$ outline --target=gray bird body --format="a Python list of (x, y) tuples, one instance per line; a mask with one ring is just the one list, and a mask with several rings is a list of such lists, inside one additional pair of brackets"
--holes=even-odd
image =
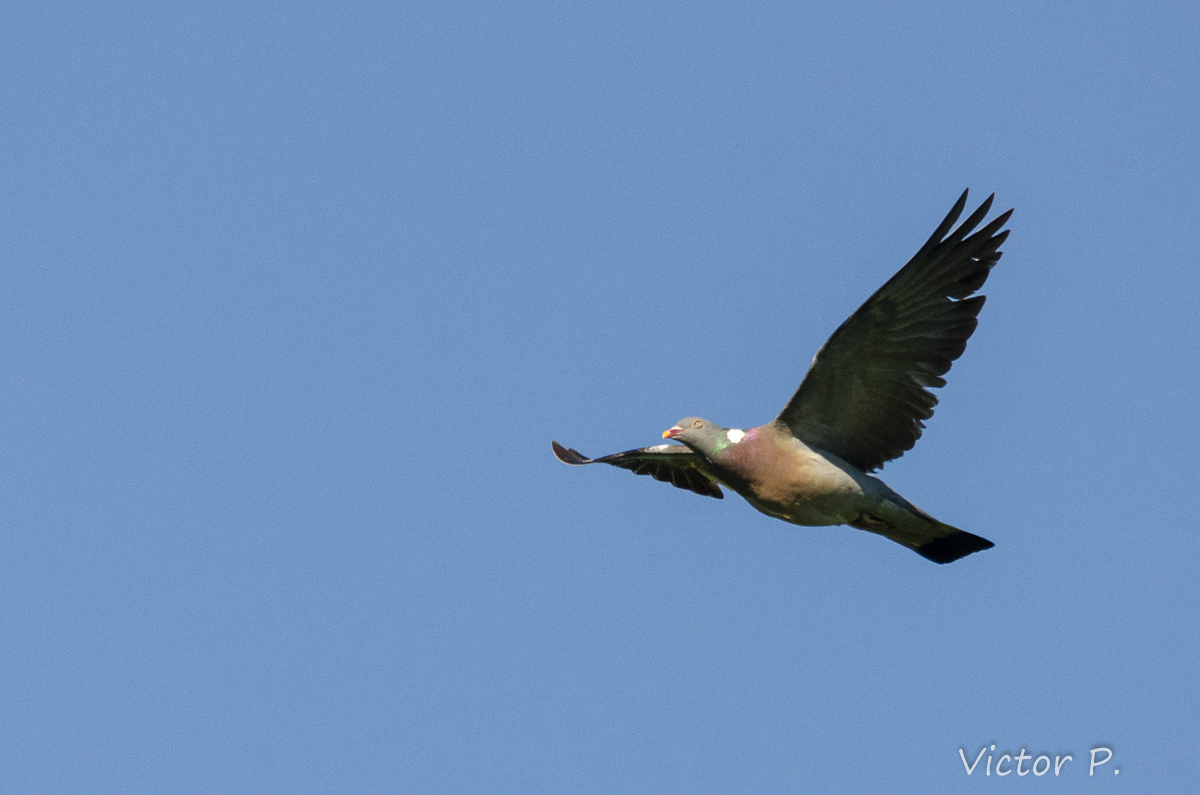
[(737, 493), (762, 513), (797, 525), (810, 526), (847, 525), (880, 534), (918, 552), (932, 543), (922, 554), (936, 554), (952, 541), (956, 550), (968, 545), (983, 549), (991, 543), (940, 522), (913, 505), (878, 478), (864, 472), (831, 453), (809, 445), (792, 435), (786, 425), (776, 422), (744, 431), (725, 429), (697, 418), (687, 418), (675, 426), (686, 428), (698, 420), (712, 432), (690, 440), (683, 434), (673, 435), (702, 456), (707, 475)]
[(772, 423), (748, 430), (738, 443), (730, 443), (717, 453), (706, 455), (710, 462), (710, 470), (717, 480), (743, 497), (761, 512), (795, 524), (810, 526), (850, 524), (864, 513), (870, 513), (883, 500), (897, 496), (880, 480), (864, 473), (833, 455), (809, 446), (786, 430)]
[(606, 463), (648, 475), (702, 495), (722, 498), (721, 484), (733, 490), (761, 512), (791, 523), (809, 526), (846, 525), (882, 535), (942, 564), (994, 545), (990, 541), (940, 522), (913, 505), (869, 473), (913, 447), (938, 400), (927, 389), (945, 385), (943, 376), (965, 348), (985, 299), (975, 294), (1000, 256), (999, 246), (1009, 234), (1002, 230), (1011, 209), (971, 235), (990, 209), (991, 197), (954, 231), (950, 231), (966, 203), (965, 192), (931, 238), (906, 265), (845, 321), (818, 352), (798, 390), (775, 421), (749, 430), (727, 429), (700, 418), (687, 417), (662, 434), (684, 445), (659, 445), (593, 459), (553, 442), (554, 455), (567, 464)]

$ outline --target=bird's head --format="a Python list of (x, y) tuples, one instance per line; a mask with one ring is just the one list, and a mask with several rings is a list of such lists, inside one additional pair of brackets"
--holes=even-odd
[(663, 432), (663, 438), (676, 439), (696, 451), (704, 453), (713, 453), (721, 447), (723, 442), (727, 444), (726, 429), (704, 419), (693, 417), (689, 417), (681, 420), (671, 428)]

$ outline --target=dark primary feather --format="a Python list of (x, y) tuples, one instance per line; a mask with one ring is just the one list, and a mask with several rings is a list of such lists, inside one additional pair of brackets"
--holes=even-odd
[(966, 191), (919, 252), (839, 327), (818, 352), (805, 378), (778, 418), (802, 441), (837, 455), (863, 471), (871, 472), (913, 447), (938, 400), (927, 389), (946, 385), (943, 376), (963, 351), (975, 327), (985, 296), (969, 297), (985, 283), (991, 268), (1002, 255), (998, 249), (1009, 233), (1001, 230), (1013, 211), (1007, 211), (972, 235), (993, 204), (991, 195), (959, 228), (950, 231), (966, 205)]
[(574, 449), (565, 448), (555, 441), (552, 445), (555, 456), (564, 463), (574, 465), (604, 463), (630, 470), (639, 475), (649, 475), (653, 478), (702, 495), (723, 499), (723, 493), (718, 484), (703, 472), (703, 459), (684, 445), (667, 444), (627, 451), (590, 460)]

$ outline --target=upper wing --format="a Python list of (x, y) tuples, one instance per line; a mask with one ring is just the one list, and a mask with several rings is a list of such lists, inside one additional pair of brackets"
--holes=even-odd
[(556, 457), (564, 463), (574, 465), (605, 463), (631, 470), (636, 474), (649, 475), (656, 479), (702, 495), (723, 499), (723, 493), (718, 484), (703, 471), (703, 459), (688, 447), (674, 444), (666, 444), (623, 452), (589, 460), (573, 449), (564, 448), (555, 441), (552, 445)]
[(983, 285), (1001, 253), (998, 249), (1009, 233), (1001, 230), (1013, 211), (1005, 212), (974, 234), (970, 234), (988, 213), (993, 199), (992, 195), (953, 232), (949, 231), (966, 205), (966, 191), (942, 223), (916, 255), (837, 329), (816, 355), (804, 380), (779, 417), (797, 438), (838, 456), (868, 473), (913, 447), (938, 400), (926, 388), (946, 385), (942, 376), (962, 353), (975, 327), (985, 296), (969, 297)]

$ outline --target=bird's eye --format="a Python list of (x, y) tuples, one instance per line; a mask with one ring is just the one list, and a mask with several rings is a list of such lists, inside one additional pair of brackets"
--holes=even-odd
[(697, 428), (702, 427), (703, 423), (701, 421), (697, 420), (692, 424)]

